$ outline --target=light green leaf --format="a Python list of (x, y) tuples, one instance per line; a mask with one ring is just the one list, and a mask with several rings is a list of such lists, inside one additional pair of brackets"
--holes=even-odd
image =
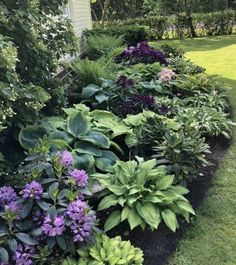
[(138, 213), (133, 209), (132, 209), (129, 214), (128, 217), (128, 222), (130, 226), (131, 230), (132, 230), (136, 227), (142, 223), (142, 220)]
[(116, 205), (118, 200), (118, 197), (115, 195), (111, 194), (111, 195), (104, 197), (101, 201), (98, 206), (98, 211), (110, 208), (112, 206)]
[(105, 223), (104, 228), (105, 232), (109, 231), (110, 230), (114, 227), (118, 225), (121, 221), (121, 213), (120, 211), (116, 211), (112, 213), (108, 218)]
[(178, 227), (178, 223), (177, 221), (176, 214), (172, 211), (170, 209), (166, 209), (161, 212), (161, 215), (166, 225), (174, 232), (175, 232)]
[(70, 115), (67, 120), (68, 132), (72, 134), (74, 137), (78, 137), (79, 135), (84, 134), (89, 131), (90, 127), (91, 127), (90, 123), (86, 117), (83, 113), (76, 113), (71, 115)]

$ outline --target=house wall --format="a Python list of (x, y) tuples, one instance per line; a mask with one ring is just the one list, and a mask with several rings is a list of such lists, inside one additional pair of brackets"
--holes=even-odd
[(70, 18), (72, 21), (77, 35), (80, 36), (83, 30), (86, 29), (91, 29), (92, 27), (92, 20), (91, 13), (90, 0), (69, 0), (69, 14)]

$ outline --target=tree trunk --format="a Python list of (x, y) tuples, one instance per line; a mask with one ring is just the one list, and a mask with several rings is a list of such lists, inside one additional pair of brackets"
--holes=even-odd
[(191, 34), (191, 37), (194, 38), (196, 37), (196, 33), (194, 28), (192, 18), (190, 9), (188, 5), (187, 0), (184, 0), (184, 8), (186, 16), (186, 21), (190, 30)]
[(110, 2), (110, 0), (105, 0), (102, 11), (102, 16), (101, 27), (103, 28), (107, 17), (107, 13)]

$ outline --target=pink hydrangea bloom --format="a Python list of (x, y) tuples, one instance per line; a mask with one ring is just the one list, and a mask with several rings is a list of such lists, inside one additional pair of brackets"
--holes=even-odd
[(160, 82), (161, 81), (166, 82), (171, 81), (176, 74), (175, 73), (175, 72), (170, 69), (166, 68), (163, 68), (161, 72), (158, 74)]

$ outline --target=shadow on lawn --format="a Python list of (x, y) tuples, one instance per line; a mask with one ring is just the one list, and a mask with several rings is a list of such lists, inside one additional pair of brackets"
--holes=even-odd
[(192, 38), (187, 39), (171, 40), (167, 40), (155, 41), (151, 42), (151, 45), (156, 47), (160, 47), (161, 45), (166, 44), (179, 48), (185, 51), (185, 52), (196, 51), (207, 51), (214, 50), (226, 47), (231, 45), (236, 44), (236, 35), (227, 35), (223, 36), (215, 36), (206, 38), (202, 38), (190, 39)]

